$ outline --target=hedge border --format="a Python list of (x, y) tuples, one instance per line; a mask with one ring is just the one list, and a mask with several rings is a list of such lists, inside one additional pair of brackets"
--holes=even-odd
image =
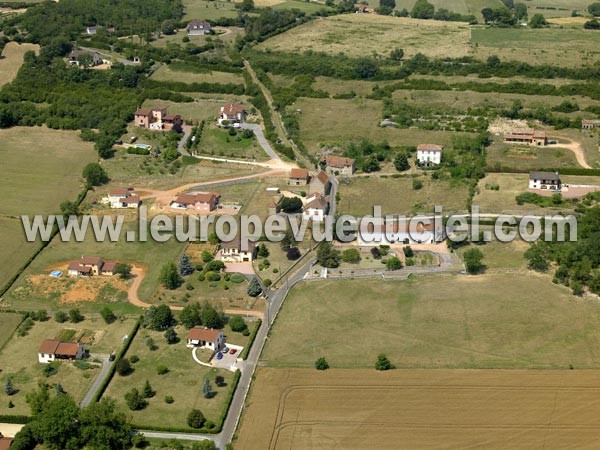
[(600, 169), (571, 168), (555, 168), (527, 169), (504, 167), (486, 167), (485, 170), (486, 173), (528, 173), (535, 170), (538, 171), (554, 172), (558, 172), (562, 175), (583, 176), (600, 176)]
[(256, 324), (250, 335), (248, 343), (244, 348), (240, 354), (239, 357), (244, 360), (246, 360), (250, 350), (253, 345), (256, 338), (258, 332), (262, 324), (262, 319), (259, 318), (256, 322)]
[(117, 363), (121, 360), (126, 353), (140, 328), (143, 320), (143, 318), (139, 317), (136, 322), (132, 330), (124, 344), (121, 348), (108, 372), (106, 377), (92, 398), (92, 403), (98, 402), (102, 397), (108, 386), (112, 380), (115, 374), (116, 370)]
[(217, 431), (221, 432), (225, 421), (231, 406), (232, 401), (238, 386), (241, 376), (241, 372), (239, 369), (235, 372), (231, 387), (228, 393), (226, 401), (226, 405), (222, 411), (217, 423)]
[(15, 424), (25, 424), (29, 423), (30, 420), (31, 422), (32, 417), (28, 416), (16, 415), (0, 415), (0, 422), (4, 423)]

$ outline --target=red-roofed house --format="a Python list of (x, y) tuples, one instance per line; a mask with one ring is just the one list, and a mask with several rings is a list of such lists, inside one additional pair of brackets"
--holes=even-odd
[(84, 346), (75, 342), (62, 342), (58, 340), (49, 339), (42, 342), (38, 352), (38, 357), (39, 363), (47, 364), (58, 359), (74, 360), (82, 358), (84, 353)]
[(438, 165), (441, 163), (443, 148), (444, 147), (439, 145), (433, 144), (419, 144), (417, 148), (417, 160), (420, 166), (429, 166)]
[(547, 136), (545, 131), (542, 131), (530, 129), (516, 129), (504, 134), (504, 142), (509, 143), (517, 143), (521, 144), (532, 145), (539, 147), (547, 145)]
[(215, 209), (220, 195), (215, 192), (202, 192), (200, 193), (189, 193), (178, 195), (175, 200), (171, 203), (171, 207), (182, 209), (194, 209), (200, 212), (209, 213)]
[(107, 197), (103, 198), (103, 202), (107, 203), (113, 208), (138, 208), (141, 203), (141, 200), (139, 196), (134, 194), (132, 188), (116, 188), (109, 191)]
[(316, 175), (311, 177), (309, 185), (309, 194), (318, 193), (322, 195), (328, 195), (330, 191), (331, 187), (331, 183), (330, 178), (325, 172), (321, 171)]
[(79, 259), (70, 261), (68, 267), (67, 272), (69, 276), (75, 276), (73, 277), (81, 276), (104, 275), (112, 276), (114, 273), (114, 269), (117, 263), (110, 261), (104, 261), (101, 257), (95, 256), (83, 256)]
[(221, 107), (218, 122), (219, 125), (224, 126), (235, 124), (243, 123), (245, 122), (246, 112), (244, 106), (238, 103), (232, 103)]
[(181, 127), (183, 123), (182, 117), (177, 114), (168, 114), (167, 107), (159, 105), (149, 109), (138, 109), (134, 115), (134, 123), (136, 126), (148, 129), (157, 130), (169, 131), (177, 126)]
[(210, 34), (212, 28), (210, 23), (206, 21), (202, 20), (191, 20), (188, 24), (186, 28), (188, 35), (201, 35)]
[(9, 448), (12, 444), (13, 440), (13, 438), (5, 437), (1, 432), (0, 435), (0, 450), (8, 450)]
[(306, 185), (308, 182), (309, 174), (307, 169), (295, 168), (291, 170), (288, 182), (289, 185), (296, 186)]
[(191, 348), (194, 347), (198, 347), (207, 348), (216, 351), (218, 351), (225, 346), (225, 338), (222, 332), (218, 330), (201, 327), (195, 327), (189, 330), (187, 340), (187, 347)]
[(333, 155), (327, 155), (320, 161), (325, 167), (325, 171), (329, 174), (339, 174), (343, 176), (350, 176), (354, 173), (355, 169), (355, 160), (351, 158), (344, 157)]

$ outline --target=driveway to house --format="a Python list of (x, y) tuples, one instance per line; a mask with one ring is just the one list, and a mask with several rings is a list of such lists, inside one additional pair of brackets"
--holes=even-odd
[(109, 359), (109, 355), (95, 355), (92, 357), (97, 358), (102, 360), (102, 368), (100, 373), (94, 382), (82, 401), (80, 406), (83, 408), (89, 406), (89, 405), (102, 384), (108, 375), (110, 369), (113, 363)]
[(184, 146), (188, 139), (190, 134), (191, 134), (192, 128), (190, 125), (183, 125), (182, 128), (184, 134), (183, 136), (178, 143), (178, 147), (177, 149), (180, 154), (184, 155), (184, 151), (186, 151)]
[(564, 148), (569, 150), (573, 152), (579, 165), (586, 169), (592, 169), (592, 167), (587, 163), (584, 150), (579, 142), (573, 140), (563, 139), (569, 143), (564, 142), (560, 142), (556, 144), (552, 144), (547, 146), (547, 148)]
[(262, 129), (260, 125), (252, 123), (242, 123), (240, 128), (252, 130), (256, 137), (258, 142), (268, 156), (273, 160), (277, 160), (281, 161), (280, 157), (273, 149), (270, 144), (265, 137)]

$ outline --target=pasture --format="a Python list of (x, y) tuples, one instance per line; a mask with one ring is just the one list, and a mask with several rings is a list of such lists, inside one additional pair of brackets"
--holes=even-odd
[[(179, 343), (168, 345), (165, 340), (164, 333), (142, 328), (139, 332), (128, 351), (126, 357), (137, 356), (140, 360), (132, 365), (133, 372), (126, 376), (116, 374), (109, 385), (105, 395), (114, 399), (132, 418), (133, 423), (140, 426), (151, 426), (188, 428), (186, 417), (192, 409), (200, 409), (207, 420), (216, 423), (225, 405), (225, 401), (233, 379), (233, 373), (227, 370), (210, 368), (196, 363), (192, 357), (192, 350), (186, 348), (187, 330), (178, 326), (175, 331), (180, 339)], [(156, 395), (148, 400), (148, 406), (142, 410), (132, 411), (125, 405), (124, 395), (134, 387), (141, 391), (146, 381), (149, 381)], [(209, 380), (215, 394), (210, 400), (203, 397), (203, 388), (205, 379)], [(217, 375), (224, 376), (226, 386), (219, 387), (214, 383)], [(169, 370), (167, 374), (159, 375), (156, 368), (161, 365), (166, 366)], [(153, 339), (156, 348), (151, 350), (147, 344), (147, 338)], [(166, 396), (173, 397), (174, 402), (169, 404), (164, 401)]]
[(235, 446), (236, 450), (270, 449), (339, 448), (349, 449), (380, 448), (384, 449), (411, 448), (429, 449), (450, 448), (524, 449), (539, 448), (546, 439), (556, 448), (591, 448), (600, 442), (598, 411), (600, 392), (595, 385), (598, 371), (510, 371), (400, 370), (381, 373), (372, 370), (330, 370), (319, 372), (312, 369), (279, 369), (259, 368), (252, 389)]
[(414, 19), (364, 14), (348, 14), (313, 20), (276, 36), (258, 45), (258, 49), (296, 53), (312, 50), (335, 55), (342, 52), (350, 56), (370, 56), (374, 53), (387, 56), (390, 50), (396, 47), (403, 48), (409, 58), (419, 52), (431, 57), (459, 57), (468, 55), (470, 51), (469, 41), (470, 37), (469, 27), (465, 23), (418, 20)]
[(0, 351), (4, 346), (10, 339), (13, 333), (22, 321), (23, 320), (21, 315), (17, 313), (0, 313)]
[(73, 336), (67, 340), (82, 338), (78, 341), (84, 344), (91, 353), (107, 355), (111, 352), (119, 349), (121, 345), (123, 336), (129, 333), (135, 324), (133, 319), (118, 320), (112, 324), (108, 325), (99, 317), (85, 319), (78, 323), (58, 323), (51, 319), (45, 322), (36, 322), (25, 336), (14, 335), (2, 349), (0, 353), (0, 359), (2, 363), (2, 371), (0, 375), (0, 383), (4, 384), (7, 376), (10, 376), (14, 386), (19, 391), (9, 399), (15, 404), (14, 408), (8, 408), (8, 401), (3, 392), (3, 400), (0, 404), (0, 414), (30, 415), (30, 409), (26, 401), (27, 393), (37, 388), (39, 382), (48, 383), (51, 387), (58, 383), (78, 402), (82, 400), (100, 371), (100, 364), (91, 364), (89, 368), (79, 368), (68, 362), (61, 363), (57, 373), (48, 377), (43, 376), (42, 370), (46, 365), (38, 363), (38, 350), (41, 343), (47, 339), (60, 339), (67, 335)]
[(471, 30), (471, 40), (474, 56), (480, 59), (485, 59), (491, 55), (498, 55), (501, 59), (527, 62), (531, 64), (546, 64), (570, 67), (574, 66), (591, 65), (600, 61), (600, 35), (591, 30), (552, 27), (554, 28), (534, 29), (523, 27), (519, 28), (475, 28)]
[(172, 66), (168, 65), (162, 65), (154, 72), (150, 78), (159, 81), (174, 81), (186, 83), (217, 83), (228, 84), (226, 83), (241, 84), (245, 83), (240, 73), (223, 72), (206, 70), (205, 72), (194, 72), (182, 70), (179, 70), (176, 65)]
[(587, 15), (587, 8), (590, 3), (588, 0), (529, 0), (525, 3), (528, 7), (528, 13), (529, 17), (535, 14), (543, 14), (546, 18), (561, 17), (570, 17), (573, 10), (580, 12), (580, 14)]
[(0, 235), (0, 246), (3, 250), (0, 254), (0, 288), (3, 288), (17, 272), (35, 252), (41, 244), (38, 239), (36, 242), (28, 242), (25, 237), (20, 219), (9, 217), (0, 217), (0, 225), (2, 232)]
[(466, 185), (460, 182), (448, 180), (434, 180), (428, 177), (417, 177), (423, 184), (422, 188), (417, 190), (413, 189), (413, 177), (405, 176), (398, 178), (383, 178), (375, 176), (371, 177), (354, 177), (349, 180), (349, 184), (341, 184), (339, 189), (340, 199), (338, 206), (341, 213), (359, 216), (373, 214), (373, 205), (381, 205), (383, 214), (398, 214), (433, 213), (434, 206), (443, 206), (445, 212), (466, 210), (467, 206), (468, 189)]
[(231, 136), (226, 129), (220, 128), (213, 124), (208, 124), (204, 129), (198, 151), (201, 155), (258, 161), (268, 160), (269, 157), (258, 143), (255, 137), (246, 138), (239, 132)]
[(3, 49), (0, 59), (0, 89), (3, 85), (13, 81), (23, 63), (24, 55), (27, 51), (34, 51), (37, 53), (39, 49), (39, 45), (35, 44), (18, 44), (15, 42), (9, 42)]
[(537, 170), (545, 168), (573, 168), (580, 167), (573, 152), (568, 149), (557, 147), (545, 147), (541, 148), (500, 143), (494, 143), (487, 149), (486, 162), (488, 166), (515, 169)]
[(217, 19), (222, 17), (231, 18), (237, 17), (238, 13), (233, 2), (218, 0), (219, 1), (197, 0), (183, 0), (184, 12), (183, 20), (188, 20), (197, 19), (206, 20)]
[(360, 280), (326, 281), (298, 285), (292, 290), (274, 325), (262, 356), (264, 363), (271, 367), (312, 367), (317, 357), (324, 356), (332, 368), (372, 368), (378, 353), (385, 353), (398, 368), (533, 369), (599, 368), (600, 308), (595, 299), (574, 297), (567, 288), (552, 284), (548, 276), (523, 271), (515, 273), (492, 273), (476, 276), (445, 275), (418, 277), (405, 281)]

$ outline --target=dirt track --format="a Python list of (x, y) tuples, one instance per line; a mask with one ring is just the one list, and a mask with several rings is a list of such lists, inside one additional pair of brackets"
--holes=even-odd
[(236, 449), (303, 449), (307, 448), (352, 449), (376, 448), (381, 449), (499, 448), (524, 449), (549, 448), (597, 448), (600, 444), (600, 388), (597, 382), (600, 371), (404, 370), (381, 372), (373, 370), (331, 370), (320, 372), (310, 369), (272, 369), (260, 368), (242, 422)]
[(592, 168), (587, 162), (584, 151), (580, 143), (572, 140), (564, 139), (562, 140), (567, 141), (570, 143), (561, 142), (555, 145), (548, 146), (551, 148), (555, 147), (564, 148), (569, 150), (573, 152), (579, 165), (587, 170)]

